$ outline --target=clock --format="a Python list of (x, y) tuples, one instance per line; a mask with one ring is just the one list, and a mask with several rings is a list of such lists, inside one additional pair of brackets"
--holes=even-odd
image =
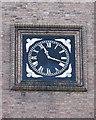
[(85, 91), (86, 89), (86, 84), (85, 79), (87, 82), (86, 63), (86, 54), (85, 47), (86, 47), (84, 42), (86, 41), (85, 39), (86, 37), (83, 38), (83, 34), (85, 36), (87, 36), (82, 33), (87, 30), (82, 27), (84, 26), (68, 26), (42, 25), (25, 25), (21, 24), (19, 25), (13, 25), (12, 28), (12, 38), (11, 45), (12, 51), (11, 49), (12, 54), (11, 55), (12, 69), (11, 73), (12, 87), (13, 90), (50, 90), (54, 91), (53, 90), (59, 91), (57, 90), (63, 91), (61, 90), (68, 91), (72, 91), (77, 89), (80, 91)]
[(36, 42), (30, 46), (30, 48), (28, 54), (28, 63), (31, 69), (36, 73), (40, 75), (47, 76), (53, 76), (58, 75), (65, 71), (69, 64), (69, 52), (67, 48), (59, 41), (53, 40), (41, 40), (37, 42)]

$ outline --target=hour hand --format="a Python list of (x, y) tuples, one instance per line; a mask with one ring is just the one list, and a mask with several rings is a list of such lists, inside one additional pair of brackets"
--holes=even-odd
[(47, 50), (45, 50), (47, 49), (43, 47), (44, 51), (44, 52), (47, 56), (48, 58), (49, 55)]
[(44, 51), (45, 55), (46, 53), (47, 58), (52, 60), (57, 61), (62, 63), (66, 63), (66, 62), (59, 60), (55, 58), (50, 57), (48, 53), (48, 52), (45, 47), (43, 47)]
[(48, 52), (45, 47), (41, 44), (38, 46), (45, 51), (44, 52), (47, 56), (48, 54)]

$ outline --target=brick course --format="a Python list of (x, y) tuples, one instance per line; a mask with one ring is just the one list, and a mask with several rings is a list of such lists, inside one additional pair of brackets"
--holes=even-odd
[[(30, 2), (30, 3), (26, 2), (26, 3), (2, 2), (2, 35), (3, 33), (2, 40), (2, 56), (3, 62), (2, 67), (3, 65), (2, 84), (2, 94), (3, 94), (2, 98), (3, 104), (2, 102), (3, 118), (57, 118), (93, 118), (94, 116), (94, 3), (66, 3), (60, 2), (50, 3), (44, 2), (46, 3), (34, 3)], [(10, 91), (10, 85), (9, 87), (10, 77), (10, 28), (10, 24), (14, 24), (15, 23), (36, 24), (49, 24), (54, 25), (52, 24), (59, 25), (81, 25), (86, 26), (87, 30), (87, 58), (88, 64), (87, 62), (88, 67), (87, 72), (88, 70), (88, 92), (45, 92), (47, 91), (41, 92), (20, 92)]]

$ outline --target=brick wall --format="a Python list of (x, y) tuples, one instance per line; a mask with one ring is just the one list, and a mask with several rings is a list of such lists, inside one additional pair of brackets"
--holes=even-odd
[[(96, 70), (96, 2), (95, 0), (94, 7), (94, 70), (95, 72)], [(94, 71), (94, 109), (95, 107), (94, 112), (95, 118), (96, 116), (96, 93), (95, 95), (96, 91), (96, 79), (95, 81), (96, 75)]]
[[(22, 3), (18, 2), (18, 3), (13, 2), (6, 3), (8, 2), (2, 2), (2, 35), (3, 33), (2, 40), (2, 56), (3, 62), (2, 64), (3, 68), (3, 72), (2, 77), (3, 75), (2, 84), (2, 106), (3, 118), (56, 118), (93, 118), (94, 116), (94, 3), (62, 3), (58, 2), (52, 3), (51, 2), (47, 3), (31, 3), (26, 3)], [(14, 24), (15, 23), (37, 24), (45, 24), (66, 25), (81, 25), (86, 26), (87, 30), (87, 47), (86, 45), (87, 50), (88, 80), (88, 92), (45, 92), (47, 91), (41, 92), (20, 92), (10, 91), (10, 60), (10, 24)]]

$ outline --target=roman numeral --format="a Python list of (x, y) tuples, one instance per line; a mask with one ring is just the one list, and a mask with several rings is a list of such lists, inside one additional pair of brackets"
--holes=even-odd
[(44, 71), (43, 70), (43, 67), (41, 65), (38, 70), (40, 72)]
[(47, 74), (49, 74), (50, 76), (51, 72), (49, 68), (48, 67), (47, 70)]
[(58, 64), (62, 67), (64, 67), (64, 63), (60, 63)]
[(51, 42), (46, 43), (47, 45), (47, 47), (51, 48)]
[(57, 73), (59, 71), (56, 67), (55, 69)]
[(41, 43), (39, 46), (42, 50), (44, 47)]
[(59, 46), (57, 44), (54, 49), (55, 49)]
[(37, 56), (32, 56), (31, 59), (36, 60), (37, 60)]
[(39, 53), (37, 52), (40, 52), (34, 49), (33, 52)]
[(68, 58), (64, 57), (61, 57), (61, 59), (66, 60)]
[(64, 50), (63, 50), (59, 52), (60, 54), (64, 52)]
[(38, 64), (38, 61), (36, 61), (32, 63), (34, 66), (35, 68)]

